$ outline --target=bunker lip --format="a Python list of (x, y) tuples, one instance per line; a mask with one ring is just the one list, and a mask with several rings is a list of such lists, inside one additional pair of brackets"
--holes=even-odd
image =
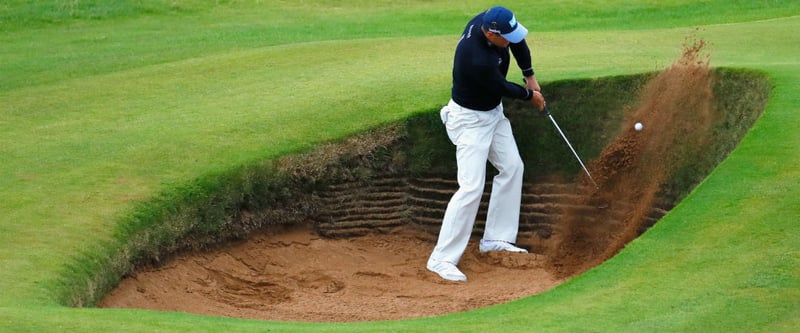
[[(687, 45), (681, 58), (668, 69), (654, 76), (641, 90), (640, 99), (620, 125), (619, 133), (588, 166), (600, 187), (594, 190), (579, 173), (575, 179), (540, 177), (525, 183), (519, 243), (532, 253), (479, 253), (476, 246), (483, 222), (477, 220), (474, 236), (458, 267), (469, 277), (466, 283), (448, 283), (425, 269), (425, 262), (434, 245), (442, 211), (456, 184), (449, 177), (378, 177), (367, 182), (343, 178), (315, 194), (326, 208), (320, 214), (326, 222), (320, 221), (269, 227), (245, 240), (207, 251), (183, 254), (150, 267), (141, 267), (122, 282), (98, 304), (105, 308), (140, 308), (256, 319), (313, 322), (343, 322), (389, 320), (432, 316), (480, 308), (540, 293), (607, 260), (667, 212), (677, 199), (666, 188), (669, 178), (686, 171), (683, 166), (705, 156), (706, 142), (712, 141), (713, 125), (716, 120), (711, 87), (714, 77), (701, 53), (703, 42)], [(645, 120), (648, 125), (645, 131), (635, 132), (633, 122)], [(395, 205), (412, 205), (411, 209), (399, 214)]]

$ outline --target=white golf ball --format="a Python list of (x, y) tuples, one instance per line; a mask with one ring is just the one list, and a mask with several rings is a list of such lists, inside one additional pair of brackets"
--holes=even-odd
[(644, 128), (643, 127), (642, 123), (638, 122), (636, 124), (635, 122), (634, 128), (636, 131), (640, 131)]

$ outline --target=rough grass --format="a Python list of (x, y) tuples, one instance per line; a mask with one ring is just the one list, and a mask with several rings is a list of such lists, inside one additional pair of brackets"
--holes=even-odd
[[(476, 4), (420, 1), (389, 6), (388, 2), (270, 2), (275, 8), (262, 7), (263, 1), (197, 2), (192, 10), (142, 12), (94, 17), (39, 19), (47, 14), (21, 1), (2, 3), (0, 70), (0, 189), (0, 260), (0, 331), (173, 331), (368, 331), (491, 330), (535, 327), (547, 331), (644, 331), (796, 331), (798, 326), (798, 239), (797, 170), (798, 76), (798, 1), (747, 2), (709, 1), (515, 3), (520, 16), (537, 18), (530, 24), (538, 75), (542, 82), (654, 71), (671, 61), (684, 35), (698, 25), (712, 45), (712, 65), (756, 68), (767, 72), (775, 86), (767, 111), (732, 154), (661, 224), (602, 267), (546, 295), (483, 311), (427, 320), (355, 325), (306, 325), (258, 322), (133, 310), (72, 309), (58, 306), (61, 273), (96, 271), (93, 261), (65, 269), (74, 257), (103, 258), (116, 226), (139, 203), (208, 175), (222, 175), (254, 161), (277, 157), (430, 109), (446, 100), (446, 88), (451, 44), (465, 19), (475, 11)], [(344, 56), (321, 80), (299, 64), (283, 67), (294, 79), (314, 86), (293, 99), (268, 99), (254, 104), (279, 108), (292, 116), (275, 120), (248, 102), (248, 96), (263, 91), (258, 74), (242, 81), (226, 80), (225, 69), (235, 70), (249, 61), (223, 61), (209, 77), (187, 75), (187, 80), (166, 80), (192, 73), (193, 64), (263, 53), (264, 57), (296, 57), (300, 51)], [(203, 82), (225, 84), (233, 93), (202, 101)], [(369, 77), (384, 84), (369, 90), (352, 77)], [(354, 91), (362, 92), (352, 99), (372, 102), (353, 105), (350, 100), (333, 98)], [(364, 39), (364, 45), (380, 43), (384, 49), (363, 50), (351, 38)], [(178, 83), (159, 99), (160, 81)], [(74, 101), (97, 105), (82, 122), (87, 108), (75, 106)], [(289, 54), (271, 46), (299, 43)], [(286, 25), (287, 19), (315, 23), (311, 25)], [(364, 65), (378, 69), (367, 75), (358, 75)], [(322, 98), (317, 95), (332, 87), (341, 87)], [(699, 241), (703, 235), (716, 237), (707, 244)], [(413, 58), (394, 71), (396, 61)], [(81, 281), (86, 290), (95, 290), (90, 281)], [(630, 304), (642, 305), (641, 312), (630, 311)], [(331, 44), (301, 43), (335, 39)], [(69, 3), (43, 0), (45, 6)], [(709, 278), (720, 283), (694, 283)], [(35, 101), (35, 109), (19, 105)], [(359, 7), (358, 15), (343, 15)], [(238, 107), (219, 111), (224, 104)], [(341, 45), (335, 52), (325, 46)], [(127, 6), (140, 2), (114, 2)], [(340, 118), (334, 110), (347, 110)]]

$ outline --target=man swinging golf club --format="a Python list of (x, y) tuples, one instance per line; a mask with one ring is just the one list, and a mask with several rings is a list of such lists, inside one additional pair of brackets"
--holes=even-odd
[[(484, 189), (487, 159), (499, 171), (493, 180), (484, 234), (479, 245), (480, 252), (497, 251), (528, 252), (514, 245), (518, 230), (524, 167), (508, 120), (503, 113), (502, 97), (507, 97), (528, 100), (541, 111), (546, 104), (534, 75), (529, 48), (525, 40), (528, 30), (517, 21), (513, 13), (504, 7), (493, 7), (475, 17), (467, 24), (455, 51), (451, 100), (441, 110), (440, 115), (451, 141), (456, 147), (458, 189), (449, 202), (443, 220), (437, 243), (427, 263), (427, 269), (450, 281), (466, 281), (466, 276), (456, 267), (468, 243)], [(510, 61), (509, 48), (525, 77), (526, 87), (506, 81)]]

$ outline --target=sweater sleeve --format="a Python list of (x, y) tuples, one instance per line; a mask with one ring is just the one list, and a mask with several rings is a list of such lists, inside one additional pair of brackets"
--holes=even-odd
[(532, 66), (532, 63), (530, 50), (524, 38), (521, 42), (509, 44), (509, 47), (517, 63), (521, 70), (524, 77), (533, 76), (534, 74), (534, 70)]
[(518, 84), (507, 81), (505, 77), (498, 71), (496, 67), (485, 66), (481, 66), (480, 72), (485, 79), (480, 81), (486, 83), (486, 88), (495, 95), (526, 100), (530, 99), (533, 95), (532, 91)]

